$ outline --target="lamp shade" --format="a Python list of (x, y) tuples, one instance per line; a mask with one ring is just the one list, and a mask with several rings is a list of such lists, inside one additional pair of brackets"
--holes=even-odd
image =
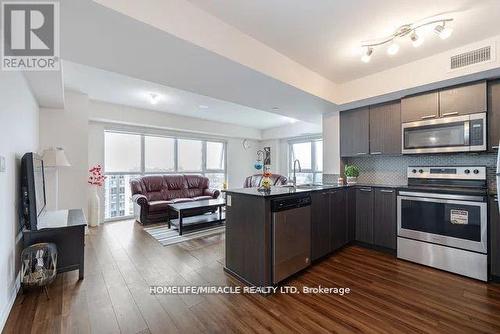
[(64, 151), (65, 150), (59, 147), (57, 148), (52, 148), (45, 150), (43, 154), (43, 158), (44, 166), (47, 167), (67, 167), (71, 166), (71, 165), (68, 160)]

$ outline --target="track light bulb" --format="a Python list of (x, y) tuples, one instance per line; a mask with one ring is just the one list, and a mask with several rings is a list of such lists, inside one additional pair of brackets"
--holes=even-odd
[(453, 29), (445, 26), (444, 22), (443, 25), (437, 25), (434, 29), (434, 30), (439, 37), (444, 40), (451, 36)]
[(387, 49), (387, 53), (392, 56), (398, 53), (399, 49), (400, 48), (398, 44), (394, 42), (392, 42), (390, 46)]

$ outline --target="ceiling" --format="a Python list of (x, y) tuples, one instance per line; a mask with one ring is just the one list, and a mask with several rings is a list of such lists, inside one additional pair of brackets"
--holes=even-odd
[[(322, 113), (328, 112), (336, 108), (335, 104), (283, 82), (161, 30), (91, 1), (85, 0), (61, 1), (61, 58), (72, 63), (79, 64), (155, 84), (193, 93), (199, 98), (206, 95), (214, 98), (221, 110), (229, 111), (230, 107), (221, 108), (223, 100), (238, 110), (262, 110), (269, 120), (261, 120), (254, 116), (250, 121), (254, 124), (269, 124), (282, 122), (283, 118), (271, 117), (271, 113), (313, 123), (320, 124)], [(227, 117), (233, 119), (234, 113)]]
[[(63, 65), (64, 84), (66, 88), (87, 94), (89, 99), (144, 109), (165, 112), (208, 120), (233, 124), (241, 126), (259, 129), (266, 129), (290, 124), (296, 120), (277, 114), (259, 110), (166, 86), (87, 66), (70, 62), (64, 60)], [(150, 99), (151, 92), (158, 95), (158, 100), (157, 104), (151, 104)]]
[[(500, 1), (496, 0), (354, 0), (316, 0), (312, 1), (294, 0), (219, 0), (215, 1), (203, 0), (188, 0), (193, 4), (305, 66), (337, 83), (341, 83), (359, 78), (419, 59), (499, 34), (500, 10)], [(408, 39), (400, 41), (401, 49), (397, 55), (390, 57), (386, 54), (385, 48), (375, 51), (370, 63), (366, 64), (360, 61), (359, 42), (386, 36), (403, 24), (411, 23), (435, 16), (452, 17), (453, 36), (443, 41), (430, 31), (424, 33), (425, 43), (417, 49), (413, 48)]]

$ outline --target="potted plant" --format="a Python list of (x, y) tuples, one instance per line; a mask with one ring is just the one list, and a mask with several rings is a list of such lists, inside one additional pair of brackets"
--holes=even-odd
[(347, 180), (347, 184), (356, 184), (357, 180), (357, 178), (359, 175), (359, 170), (357, 166), (353, 165), (346, 165), (345, 168), (345, 173)]

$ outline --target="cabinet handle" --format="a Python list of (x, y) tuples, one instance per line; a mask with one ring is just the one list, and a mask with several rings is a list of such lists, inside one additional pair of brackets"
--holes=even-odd
[(425, 115), (427, 116), (422, 116), (421, 119), (427, 119), (434, 118), (437, 116), (435, 115)]
[(380, 192), (385, 193), (392, 193), (395, 191), (393, 190), (381, 189)]
[(499, 145), (495, 145), (497, 146), (493, 146), (490, 148), (494, 149), (498, 149), (499, 147)]
[(371, 188), (359, 188), (360, 191), (369, 192), (373, 191), (372, 190)]
[(374, 155), (379, 155), (383, 153), (381, 152), (372, 152), (369, 154)]
[(365, 155), (368, 153), (362, 152), (358, 152), (360, 153), (356, 153), (356, 155)]
[(446, 113), (442, 114), (443, 117), (448, 116), (454, 115), (458, 115), (458, 112), (448, 112), (450, 113)]

